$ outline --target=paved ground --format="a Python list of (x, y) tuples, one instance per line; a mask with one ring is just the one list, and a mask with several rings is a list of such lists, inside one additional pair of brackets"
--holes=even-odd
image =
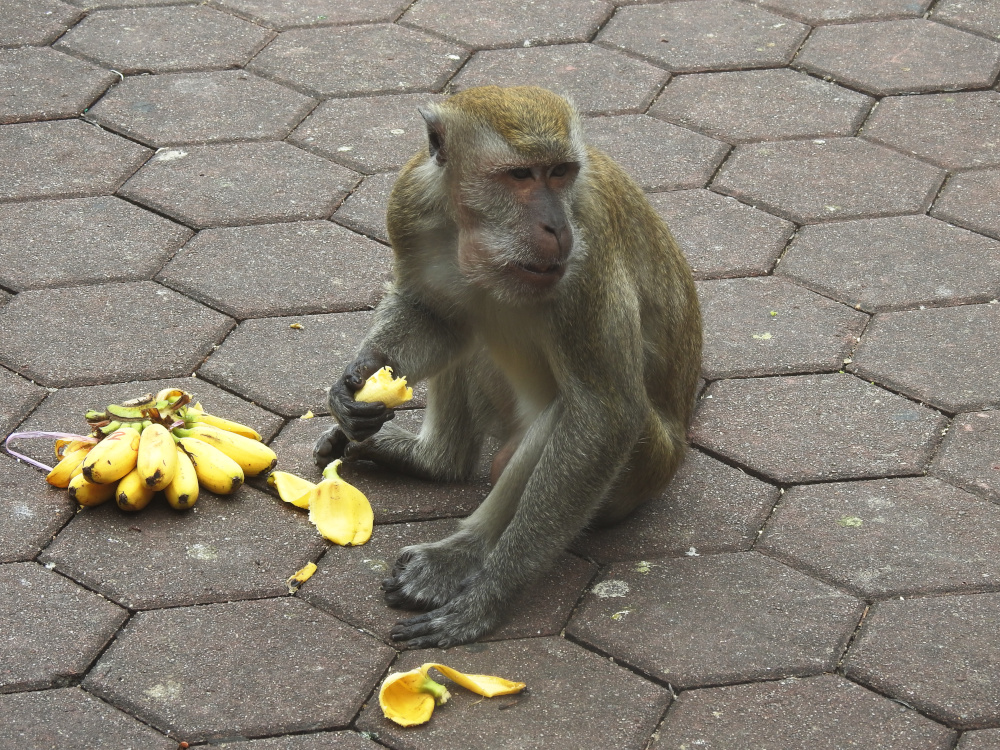
[[(446, 487), (355, 471), (349, 477), (371, 497), (378, 525), (368, 546), (328, 549), (301, 512), (281, 504), (259, 483), (180, 515), (158, 505), (132, 517), (106, 506), (79, 512), (35, 470), (0, 455), (0, 737), (2, 748), (165, 748), (209, 742), (247, 750), (520, 748), (706, 750), (997, 750), (1000, 746), (1000, 168), (1000, 4), (993, 0), (706, 0), (643, 3), (596, 0), (222, 0), (164, 5), (165, 0), (3, 0), (0, 24), (0, 437), (17, 430), (83, 430), (82, 411), (175, 383), (195, 393), (208, 409), (256, 426), (277, 450), (282, 468), (311, 476), (309, 446), (326, 426), (323, 390), (359, 341), (391, 267), (382, 214), (394, 173), (424, 137), (415, 106), (444, 92), (482, 83), (537, 83), (570, 94), (587, 116), (588, 136), (629, 168), (673, 229), (696, 271), (706, 324), (705, 378), (686, 465), (668, 492), (621, 527), (578, 540), (555, 574), (528, 594), (506, 627), (487, 642), (446, 652), (397, 653), (386, 636), (398, 614), (382, 605), (377, 584), (402, 544), (441, 536), (485, 495), (485, 481)], [(370, 696), (387, 672), (431, 661), (522, 680), (530, 686), (522, 696), (480, 701), (461, 690), (426, 726), (405, 731), (385, 721)], [(310, 559), (320, 571), (292, 597), (283, 581)], [(51, 443), (18, 441), (19, 449), (46, 458)]]

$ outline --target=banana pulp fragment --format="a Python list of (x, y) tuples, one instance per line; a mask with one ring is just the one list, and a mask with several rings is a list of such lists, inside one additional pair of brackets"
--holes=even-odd
[(444, 686), (428, 678), (421, 668), (406, 672), (389, 674), (384, 680), (379, 693), (379, 702), (384, 715), (389, 719), (402, 726), (413, 726), (425, 723), (430, 719), (436, 705), (444, 705), (451, 696)]
[(377, 371), (367, 379), (364, 385), (354, 395), (355, 400), (367, 402), (383, 402), (387, 407), (393, 408), (413, 399), (413, 389), (407, 386), (405, 377), (393, 378), (391, 367), (386, 366)]
[(325, 478), (309, 492), (309, 519), (326, 539), (343, 546), (354, 546), (363, 544), (369, 540), (373, 526), (373, 513), (367, 498), (357, 489), (340, 478), (336, 471), (342, 462), (338, 459), (325, 468), (323, 474)]
[(315, 488), (316, 484), (288, 472), (277, 470), (268, 475), (267, 482), (276, 489), (281, 500), (301, 508), (309, 508), (310, 493)]
[(488, 697), (518, 693), (526, 687), (525, 683), (512, 681), (491, 675), (467, 674), (438, 663), (425, 663), (420, 668), (407, 672), (390, 674), (383, 683), (379, 695), (379, 701), (385, 717), (403, 726), (411, 726), (428, 722), (436, 705), (442, 705), (451, 697), (446, 687), (429, 678), (427, 674), (430, 669), (436, 669), (451, 680), (475, 693)]
[(315, 563), (311, 562), (299, 570), (292, 576), (287, 579), (286, 584), (291, 595), (316, 572), (317, 568)]

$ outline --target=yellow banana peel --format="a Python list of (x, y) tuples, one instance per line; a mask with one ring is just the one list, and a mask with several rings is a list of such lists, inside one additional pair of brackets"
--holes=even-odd
[(289, 594), (294, 594), (297, 589), (313, 575), (317, 569), (317, 564), (310, 562), (299, 570), (293, 575), (287, 579), (286, 584), (288, 588)]
[(310, 493), (315, 488), (316, 484), (288, 472), (277, 470), (268, 475), (267, 482), (276, 489), (280, 498), (284, 501), (301, 508), (309, 508)]
[(436, 705), (444, 705), (451, 696), (447, 688), (426, 675), (431, 668), (436, 669), (450, 679), (473, 692), (488, 697), (518, 693), (526, 687), (525, 683), (512, 681), (490, 675), (466, 674), (442, 664), (426, 663), (417, 669), (406, 672), (390, 674), (383, 682), (379, 694), (379, 702), (384, 715), (389, 719), (403, 726), (413, 726), (425, 723), (430, 719)]
[(356, 546), (366, 543), (370, 538), (373, 527), (373, 513), (367, 498), (356, 488), (341, 479), (336, 471), (342, 462), (339, 458), (325, 468), (323, 474), (325, 478), (311, 490), (308, 498), (309, 508), (309, 519), (326, 539), (343, 546)]
[(393, 378), (391, 367), (386, 366), (377, 371), (367, 379), (364, 385), (354, 395), (355, 400), (367, 402), (383, 402), (387, 407), (392, 408), (411, 400), (413, 396), (413, 389), (407, 386), (405, 377)]

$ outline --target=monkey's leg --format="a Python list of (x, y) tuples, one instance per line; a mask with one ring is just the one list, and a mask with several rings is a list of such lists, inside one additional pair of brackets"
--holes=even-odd
[(506, 467), (481, 505), (463, 522), (459, 531), (443, 540), (404, 548), (393, 569), (392, 576), (383, 582), (386, 600), (391, 606), (403, 608), (430, 609), (441, 607), (456, 596), (466, 580), (478, 572), (515, 513), (519, 500), (543, 450), (555, 416), (553, 410), (547, 410), (535, 423), (525, 439), (521, 441)]

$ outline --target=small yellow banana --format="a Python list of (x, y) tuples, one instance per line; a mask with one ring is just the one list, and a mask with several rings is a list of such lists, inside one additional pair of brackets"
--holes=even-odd
[(213, 446), (239, 464), (246, 476), (255, 476), (273, 468), (277, 462), (277, 457), (273, 450), (261, 442), (197, 421), (189, 428), (176, 428), (173, 433), (182, 437), (196, 438)]
[(82, 473), (82, 465), (92, 446), (88, 446), (71, 451), (67, 451), (62, 458), (46, 477), (46, 481), (54, 487), (67, 488), (74, 474)]
[(413, 389), (407, 386), (405, 377), (393, 378), (391, 367), (386, 366), (377, 371), (367, 379), (364, 385), (354, 395), (355, 400), (367, 402), (383, 402), (388, 407), (393, 408), (413, 399)]
[(54, 448), (56, 459), (61, 459), (68, 453), (83, 447), (93, 448), (97, 441), (93, 438), (72, 438), (68, 439), (62, 438), (56, 440)]
[(70, 480), (68, 490), (70, 497), (83, 506), (96, 506), (105, 502), (113, 497), (117, 487), (115, 483), (100, 484), (89, 482), (82, 471)]
[(179, 446), (175, 446), (177, 466), (173, 481), (164, 490), (164, 495), (169, 505), (176, 510), (182, 510), (192, 507), (197, 501), (199, 494), (199, 483), (197, 473), (191, 459)]
[(118, 507), (126, 511), (139, 511), (146, 507), (153, 497), (156, 490), (149, 486), (137, 466), (118, 482), (115, 496)]
[(241, 486), (244, 480), (244, 472), (238, 464), (215, 447), (199, 439), (191, 437), (181, 437), (179, 441), (180, 445), (190, 458), (194, 466), (200, 484), (210, 491), (217, 494), (230, 494)]
[(300, 508), (308, 508), (310, 494), (316, 485), (305, 479), (284, 471), (272, 471), (267, 478), (267, 482), (276, 489), (282, 500)]
[(145, 428), (141, 433), (136, 466), (140, 476), (149, 488), (155, 491), (162, 490), (172, 482), (177, 468), (177, 449), (173, 438), (167, 428), (160, 424), (154, 423)]
[(323, 536), (334, 543), (345, 546), (354, 546), (363, 544), (369, 540), (373, 526), (373, 513), (367, 498), (357, 489), (340, 478), (336, 471), (342, 462), (338, 459), (326, 467), (323, 473), (324, 479), (309, 492), (309, 518)]
[(83, 474), (93, 483), (104, 484), (117, 481), (134, 469), (137, 461), (140, 436), (139, 431), (130, 427), (123, 427), (114, 431), (94, 446), (85, 459), (83, 465)]
[(187, 408), (187, 414), (195, 416), (198, 421), (257, 441), (261, 441), (262, 437), (257, 431), (245, 425), (204, 412), (199, 402)]

